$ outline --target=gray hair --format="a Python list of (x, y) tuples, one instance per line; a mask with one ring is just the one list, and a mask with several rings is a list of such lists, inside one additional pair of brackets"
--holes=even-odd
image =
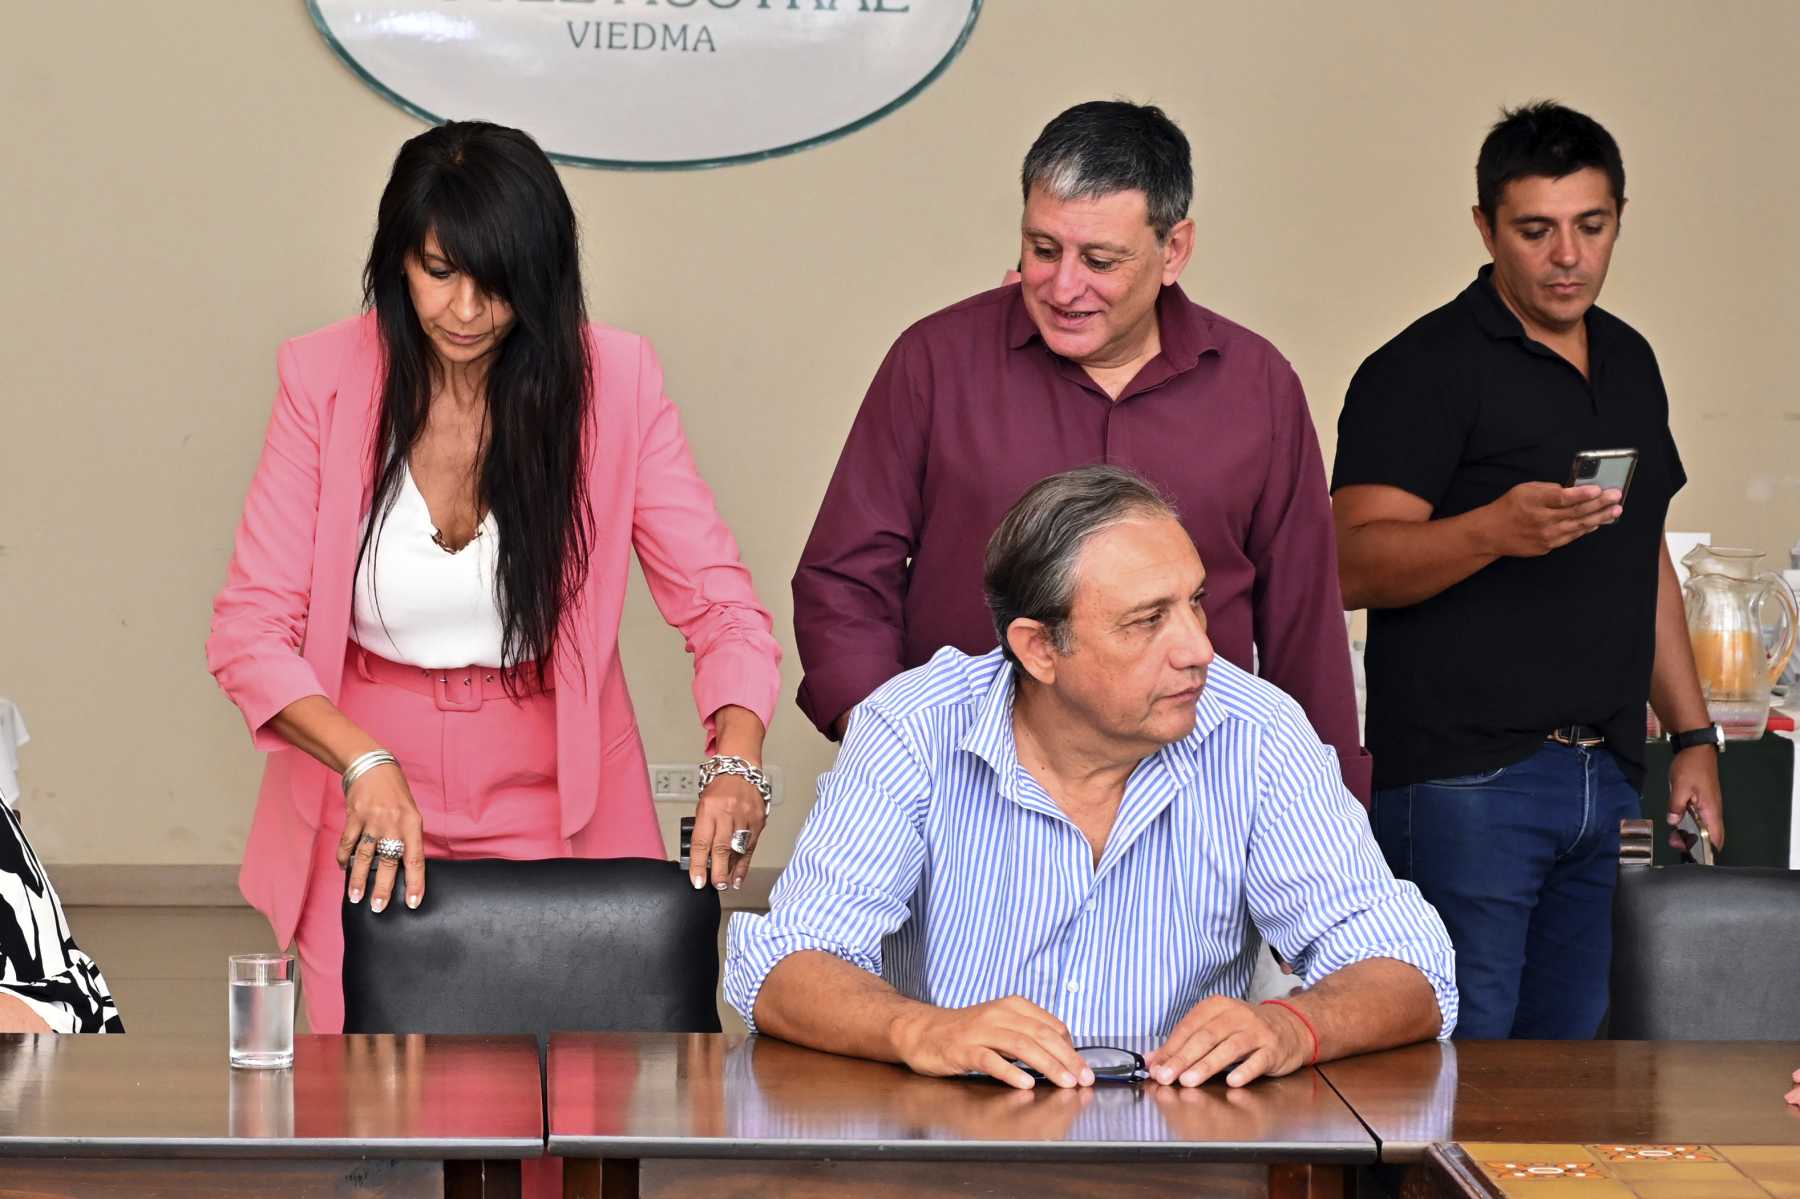
[(1178, 127), (1158, 107), (1121, 101), (1093, 101), (1071, 107), (1046, 125), (1025, 157), (1021, 173), (1022, 191), (1027, 201), (1034, 186), (1041, 186), (1057, 200), (1094, 199), (1130, 189), (1145, 194), (1149, 221), (1159, 241), (1166, 240), (1174, 226), (1186, 217), (1192, 198), (1193, 178), (1189, 143)]
[(1129, 471), (1113, 466), (1091, 465), (1050, 476), (1033, 485), (1005, 515), (987, 545), (984, 563), (984, 590), (1001, 649), (1016, 670), (1023, 670), (1006, 637), (1012, 622), (1027, 618), (1045, 624), (1056, 650), (1066, 653), (1070, 647), (1067, 624), (1072, 608), (1076, 583), (1075, 565), (1087, 541), (1101, 531), (1138, 515), (1177, 516), (1173, 504), (1149, 482)]

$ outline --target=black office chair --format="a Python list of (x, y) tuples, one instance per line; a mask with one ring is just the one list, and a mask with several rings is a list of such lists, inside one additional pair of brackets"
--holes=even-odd
[(1609, 1034), (1614, 1039), (1697, 1040), (1800, 1040), (1800, 871), (1766, 868), (1649, 865), (1650, 821), (1625, 821), (1622, 828), (1621, 864), (1615, 902)]
[(378, 916), (364, 903), (343, 905), (345, 1024), (346, 1032), (441, 1033), (537, 1033), (600, 1030), (719, 1032), (717, 1009), (719, 898), (712, 886), (695, 891), (681, 863), (646, 859), (561, 859), (518, 861), (483, 859), (429, 862), (425, 900), (416, 911), (396, 902)]

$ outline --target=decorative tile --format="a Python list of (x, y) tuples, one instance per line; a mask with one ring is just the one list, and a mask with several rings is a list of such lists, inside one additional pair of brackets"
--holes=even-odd
[(1781, 1146), (1718, 1146), (1694, 1143), (1634, 1144), (1604, 1143), (1586, 1145), (1464, 1142), (1461, 1148), (1508, 1199), (1770, 1199), (1800, 1199), (1800, 1144)]
[(1707, 1145), (1676, 1144), (1624, 1145), (1597, 1144), (1586, 1147), (1593, 1152), (1598, 1160), (1609, 1162), (1719, 1162), (1724, 1160), (1717, 1150)]
[(1609, 1177), (1604, 1168), (1592, 1162), (1575, 1161), (1564, 1158), (1549, 1160), (1522, 1155), (1499, 1160), (1480, 1158), (1481, 1167), (1492, 1179), (1503, 1184), (1526, 1182), (1605, 1180)]

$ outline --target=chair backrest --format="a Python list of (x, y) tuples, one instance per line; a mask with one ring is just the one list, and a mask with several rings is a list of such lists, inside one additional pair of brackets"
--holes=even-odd
[(1615, 899), (1609, 1035), (1616, 1039), (1701, 1040), (1800, 1040), (1800, 871), (1743, 867), (1621, 865)]
[(346, 1032), (531, 1033), (601, 1030), (717, 1032), (719, 899), (713, 887), (695, 890), (677, 862), (645, 859), (561, 859), (525, 860), (433, 860), (428, 864), (426, 897), (416, 911), (397, 903), (374, 915), (366, 902), (343, 905)]

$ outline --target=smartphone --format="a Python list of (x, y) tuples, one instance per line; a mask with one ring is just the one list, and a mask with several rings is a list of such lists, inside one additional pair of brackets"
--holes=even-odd
[(1677, 831), (1686, 834), (1690, 840), (1688, 849), (1683, 854), (1684, 860), (1690, 860), (1699, 864), (1710, 866), (1714, 864), (1714, 853), (1709, 831), (1698, 822), (1696, 813), (1690, 803), (1676, 827)]
[(1579, 451), (1573, 458), (1567, 486), (1596, 485), (1603, 490), (1618, 490), (1622, 503), (1634, 474), (1639, 452), (1636, 448)]

